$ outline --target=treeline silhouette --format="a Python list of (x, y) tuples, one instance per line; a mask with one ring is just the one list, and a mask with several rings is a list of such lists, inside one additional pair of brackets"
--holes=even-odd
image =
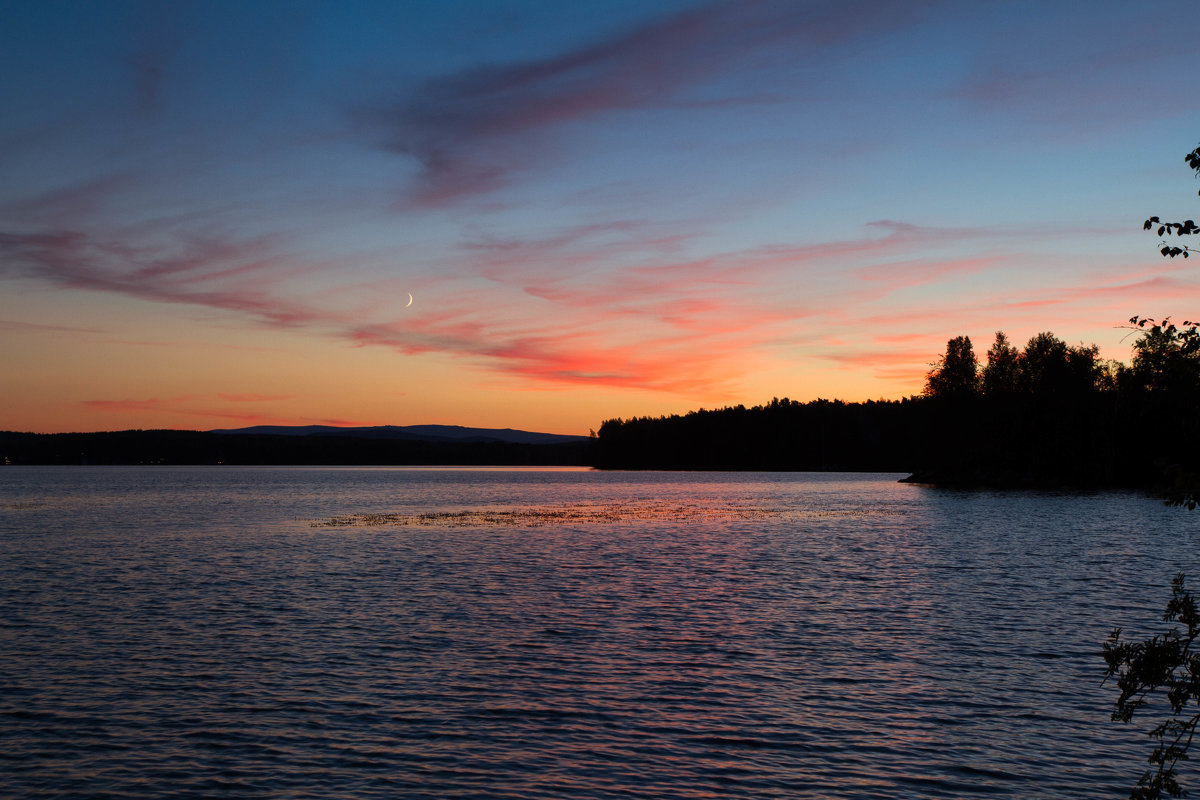
[(923, 445), (913, 422), (925, 416), (920, 400), (849, 402), (823, 399), (805, 403), (777, 398), (764, 405), (749, 408), (742, 406), (693, 411), (683, 415), (606, 420), (600, 427), (591, 454), (594, 467), (609, 469), (861, 471), (910, 471), (915, 450)]
[(740, 406), (653, 418), (615, 419), (602, 423), (592, 454), (593, 465), (604, 468), (725, 470), (861, 470), (911, 472), (913, 480), (949, 485), (1011, 487), (1162, 487), (1165, 480), (1184, 492), (1193, 484), (1192, 465), (1200, 443), (1200, 340), (1194, 326), (1136, 318), (1130, 321), (1137, 333), (1131, 365), (1102, 360), (1095, 345), (1070, 345), (1049, 333), (1039, 333), (1020, 350), (1000, 331), (981, 365), (967, 336), (953, 338), (928, 375), (924, 395), (903, 400), (855, 403), (821, 400), (804, 403), (782, 399), (751, 408)]
[(557, 444), (528, 444), (497, 441), (432, 441), (375, 439), (345, 436), (232, 435), (182, 430), (131, 430), (118, 432), (45, 434), (0, 432), (0, 464), (59, 465), (100, 464), (121, 465), (154, 464), (205, 465), (479, 465), (548, 466), (588, 464), (587, 441)]

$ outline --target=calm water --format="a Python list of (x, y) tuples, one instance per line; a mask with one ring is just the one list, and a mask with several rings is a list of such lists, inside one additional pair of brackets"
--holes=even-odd
[(957, 493), (896, 484), (894, 475), (599, 473), (583, 471), (243, 468), (11, 468), (0, 468), (0, 795), (25, 797), (742, 798), (1122, 797), (1143, 766), (1150, 717), (1134, 728), (1108, 721), (1115, 688), (1102, 685), (1101, 642), (1114, 624), (1144, 631), (1156, 626), (1174, 571), (1197, 572), (1200, 517), (1133, 494)]

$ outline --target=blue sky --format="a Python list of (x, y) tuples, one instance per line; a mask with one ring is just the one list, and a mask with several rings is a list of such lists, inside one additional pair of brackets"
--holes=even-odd
[(15, 388), (0, 403), (3, 428), (42, 430), (224, 426), (255, 422), (450, 423), (582, 432), (608, 418), (791, 397), (859, 399), (913, 395), (948, 338), (968, 333), (982, 352), (998, 328), (1019, 342), (1041, 330), (1100, 345), (1108, 358), (1128, 357), (1120, 322), (1133, 314), (1194, 316), (1200, 294), (1191, 263), (1161, 259), (1139, 223), (1148, 215), (1195, 217), (1197, 187), (1182, 159), (1200, 140), (1200, 102), (1185, 86), (1200, 70), (1200, 54), (1174, 33), (1191, 4), (1053, 3), (167, 3), (0, 2), (0, 282), (0, 345)]

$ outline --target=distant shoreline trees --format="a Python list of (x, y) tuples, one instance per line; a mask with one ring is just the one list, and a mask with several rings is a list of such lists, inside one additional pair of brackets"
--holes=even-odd
[[(592, 465), (604, 469), (891, 471), (912, 473), (909, 481), (959, 487), (1020, 488), (1139, 488), (1165, 492), (1200, 448), (1200, 339), (1193, 329), (1134, 319), (1137, 334), (1130, 366), (1102, 359), (1095, 345), (1067, 343), (1048, 331), (1036, 334), (1020, 349), (999, 331), (980, 366), (969, 336), (953, 337), (928, 374), (924, 395), (897, 401), (846, 402), (826, 399), (803, 403), (784, 399), (749, 408), (740, 406), (655, 417), (605, 420), (592, 443)], [(1179, 484), (1175, 495), (1193, 499), (1185, 482)]]
[(702, 409), (682, 415), (605, 420), (593, 441), (592, 466), (610, 469), (813, 471), (906, 471), (912, 452), (920, 446), (919, 427), (912, 425), (919, 413), (916, 400), (852, 402), (820, 399), (806, 403), (776, 397), (766, 404), (752, 407), (741, 405), (715, 409)]

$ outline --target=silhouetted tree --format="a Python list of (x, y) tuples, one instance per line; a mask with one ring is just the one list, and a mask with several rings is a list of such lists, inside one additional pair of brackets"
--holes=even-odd
[(1099, 356), (1099, 348), (1094, 344), (1087, 346), (1081, 344), (1068, 347), (1067, 358), (1069, 388), (1078, 393), (1083, 392), (1088, 392), (1103, 386), (1105, 373), (1104, 364)]
[(1191, 396), (1200, 388), (1200, 334), (1195, 323), (1185, 321), (1180, 328), (1166, 319), (1159, 322), (1149, 318), (1133, 317), (1129, 322), (1145, 330), (1133, 346), (1134, 353), (1129, 374), (1138, 385), (1150, 390), (1180, 392)]
[(1065, 387), (1070, 370), (1068, 363), (1068, 345), (1048, 331), (1037, 334), (1028, 341), (1024, 350), (1022, 376), (1025, 390), (1037, 393), (1047, 393), (1060, 390)]
[(1135, 316), (1129, 321), (1143, 331), (1133, 346), (1134, 354), (1131, 366), (1119, 376), (1123, 392), (1132, 399), (1136, 398), (1143, 417), (1138, 423), (1147, 433), (1147, 443), (1155, 454), (1154, 463), (1164, 475), (1167, 503), (1195, 508), (1200, 497), (1200, 477), (1195, 456), (1200, 436), (1200, 335), (1196, 323), (1186, 322), (1180, 328), (1166, 319), (1159, 321)]
[(969, 337), (959, 336), (948, 341), (946, 351), (933, 366), (927, 377), (925, 392), (926, 396), (950, 398), (968, 396), (977, 392), (979, 387), (978, 363)]
[(1020, 388), (1021, 368), (1020, 353), (1016, 347), (1011, 345), (1004, 331), (996, 331), (994, 342), (987, 354), (988, 362), (983, 371), (982, 381), (984, 394), (995, 397), (1014, 394)]

